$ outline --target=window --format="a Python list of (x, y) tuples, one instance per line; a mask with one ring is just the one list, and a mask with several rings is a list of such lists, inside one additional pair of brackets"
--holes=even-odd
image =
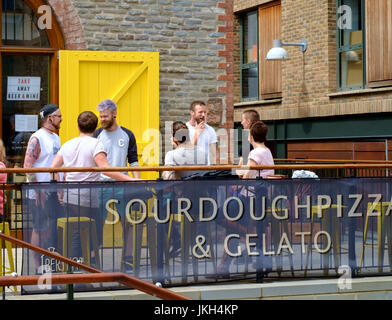
[(50, 47), (50, 46), (46, 32), (38, 27), (38, 19), (33, 11), (25, 2), (13, 0), (13, 1), (2, 0), (2, 18), (1, 16), (2, 24), (1, 26), (2, 30), (2, 44), (5, 45), (23, 46), (38, 47)]
[(338, 85), (341, 90), (346, 90), (363, 88), (365, 85), (365, 71), (363, 37), (363, 11), (362, 0), (338, 0), (338, 46), (337, 50), (338, 68)]
[(258, 45), (257, 41), (258, 37), (257, 32), (258, 28), (257, 15), (257, 11), (253, 11), (245, 14), (242, 20), (241, 27), (242, 40), (241, 51), (241, 76), (242, 98), (243, 100), (254, 99), (258, 99)]
[(281, 97), (281, 61), (266, 61), (265, 57), (268, 51), (273, 45), (273, 39), (281, 39), (281, 10), (280, 1), (276, 1), (260, 6), (257, 10), (245, 13), (241, 19), (241, 96), (243, 101), (251, 100), (266, 99)]
[(337, 44), (338, 86), (340, 90), (348, 90), (369, 87), (379, 87), (392, 85), (392, 24), (390, 23), (392, 15), (392, 2), (389, 0), (375, 0), (371, 1), (359, 0), (337, 0)]

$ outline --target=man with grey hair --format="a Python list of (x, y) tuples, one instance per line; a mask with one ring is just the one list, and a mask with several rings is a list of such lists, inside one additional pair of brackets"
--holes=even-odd
[[(121, 126), (119, 126), (116, 120), (117, 114), (117, 105), (111, 99), (106, 99), (99, 103), (98, 106), (99, 116), (102, 127), (95, 131), (94, 136), (95, 137), (102, 141), (107, 152), (107, 156), (110, 166), (117, 167), (126, 167), (128, 162), (130, 166), (138, 166), (137, 146), (134, 134), (129, 130)], [(132, 173), (135, 178), (139, 178), (139, 172), (133, 171)], [(102, 180), (110, 181), (110, 178), (102, 174)]]
[[(115, 167), (126, 167), (128, 162), (131, 167), (138, 166), (138, 159), (136, 139), (133, 132), (119, 125), (116, 120), (117, 116), (117, 106), (115, 102), (109, 99), (100, 102), (98, 105), (99, 116), (102, 127), (95, 131), (94, 136), (102, 142), (104, 146), (110, 166)], [(123, 250), (124, 254), (122, 264), (122, 271), (129, 272), (133, 270), (133, 260), (131, 253), (133, 244), (131, 232), (127, 232), (126, 219), (125, 215), (126, 203), (122, 188), (103, 188), (102, 199), (106, 209), (106, 202), (114, 197), (118, 200), (115, 206), (123, 224)], [(102, 173), (101, 181), (114, 181)], [(132, 171), (133, 178), (140, 178), (139, 171)], [(103, 208), (104, 219), (105, 223), (112, 224), (106, 220), (107, 211)], [(99, 235), (100, 239), (103, 235), (100, 229)], [(126, 171), (122, 173), (128, 174)], [(114, 208), (112, 203), (112, 210)]]

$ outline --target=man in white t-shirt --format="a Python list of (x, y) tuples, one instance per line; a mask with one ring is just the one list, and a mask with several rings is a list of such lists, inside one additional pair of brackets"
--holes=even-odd
[[(249, 164), (248, 163), (248, 159), (249, 153), (253, 150), (253, 146), (250, 144), (249, 139), (249, 131), (251, 127), (255, 122), (260, 120), (260, 117), (257, 111), (253, 109), (248, 109), (250, 110), (246, 110), (242, 113), (241, 120), (241, 126), (242, 124), (244, 130), (242, 133), (242, 142), (241, 147), (242, 154), (239, 161), (238, 165), (240, 166)], [(241, 178), (244, 174), (245, 171), (241, 169), (237, 169), (236, 174)]]
[[(196, 145), (192, 144), (189, 137), (189, 130), (184, 123), (180, 121), (173, 122), (172, 138), (172, 142), (174, 149), (166, 153), (164, 166), (183, 166), (202, 165), (206, 165), (206, 156), (204, 152), (201, 148)], [(203, 171), (164, 171), (162, 174), (162, 178), (167, 180), (181, 179)]]
[[(58, 106), (54, 104), (47, 104), (41, 108), (39, 115), (42, 121), (41, 128), (31, 135), (28, 143), (24, 160), (24, 168), (45, 168), (49, 167), (61, 146), (58, 132), (62, 118), (61, 112)], [(31, 211), (33, 228), (31, 238), (31, 244), (47, 249), (56, 245), (56, 226), (58, 210), (54, 206), (58, 205), (56, 194), (47, 192), (43, 190), (39, 191), (30, 190), (28, 195), (27, 206), (28, 210)], [(49, 182), (51, 178), (49, 173), (45, 172), (27, 173), (27, 182)], [(34, 254), (36, 273), (43, 273), (40, 269), (40, 254)]]
[(189, 130), (190, 138), (193, 144), (203, 149), (207, 157), (207, 161), (208, 165), (213, 164), (219, 164), (219, 152), (217, 152), (217, 145), (218, 141), (217, 136), (214, 129), (206, 123), (206, 119), (207, 109), (206, 104), (202, 101), (193, 101), (190, 106), (190, 111), (191, 119), (185, 124)]
[[(107, 158), (105, 149), (101, 141), (93, 137), (93, 135), (98, 123), (98, 118), (93, 112), (85, 111), (80, 114), (77, 120), (80, 136), (66, 142), (61, 148), (52, 163), (50, 168), (69, 167), (110, 167)], [(69, 193), (64, 195), (63, 201), (67, 203), (67, 208), (70, 215), (78, 217), (84, 216), (96, 219), (100, 219), (101, 215), (96, 212), (99, 206), (98, 199), (98, 192), (92, 192), (87, 188), (69, 188)], [(100, 172), (67, 172), (66, 177), (66, 182), (100, 181)], [(119, 172), (102, 172), (107, 176), (115, 180), (122, 181), (140, 180)], [(80, 246), (76, 253), (71, 253), (71, 255), (80, 254)], [(103, 224), (98, 222), (97, 227)], [(56, 174), (56, 180), (60, 179)], [(80, 238), (74, 241), (80, 242)]]

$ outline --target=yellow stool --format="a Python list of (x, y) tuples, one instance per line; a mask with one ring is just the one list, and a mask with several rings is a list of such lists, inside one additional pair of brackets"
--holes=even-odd
[[(171, 235), (174, 221), (179, 222), (180, 224), (180, 243), (181, 251), (182, 273), (182, 283), (185, 284), (187, 283), (189, 252), (192, 248), (191, 243), (191, 235), (192, 227), (191, 222), (184, 218), (184, 215), (180, 214), (172, 214), (170, 215), (168, 231), (166, 242), (166, 256), (169, 257), (169, 252)], [(192, 255), (192, 266), (194, 273), (194, 278), (196, 282), (198, 278), (198, 259)], [(211, 244), (210, 251), (211, 255), (210, 258), (213, 264), (214, 275), (216, 274), (217, 266), (213, 247)], [(207, 229), (208, 239), (206, 239), (207, 243), (211, 243), (211, 235), (210, 224), (207, 223)]]
[[(0, 240), (1, 241), (0, 256), (0, 275), (2, 276), (5, 274), (10, 274), (14, 272), (15, 272), (14, 262), (13, 257), (12, 250), (12, 246), (11, 242), (7, 241)], [(10, 236), (10, 233), (9, 226), (8, 222), (2, 222), (4, 223), (0, 223), (0, 232), (4, 233), (6, 235)], [(7, 252), (9, 265), (9, 267), (6, 266), (5, 265), (3, 269), (3, 260), (2, 253), (3, 255), (4, 241)], [(16, 286), (14, 286), (14, 291), (16, 292), (17, 290)], [(2, 287), (0, 287), (0, 291), (2, 291)], [(3, 274), (3, 270), (4, 268), (4, 272)]]
[[(147, 200), (147, 218), (142, 224), (133, 224), (126, 220), (124, 233), (132, 232), (132, 249), (133, 261), (132, 265), (133, 269), (133, 273), (135, 277), (139, 277), (140, 270), (141, 252), (142, 247), (147, 248), (150, 254), (151, 269), (153, 280), (155, 279), (158, 273), (157, 264), (157, 257), (156, 246), (157, 242), (156, 223), (153, 212), (153, 210), (155, 195), (153, 197)], [(142, 208), (138, 210), (131, 210), (130, 216), (136, 221), (141, 218)], [(125, 243), (124, 243), (122, 255), (123, 255), (122, 260), (124, 260), (125, 254)], [(122, 262), (121, 267), (121, 271), (124, 272), (124, 265)]]
[(91, 265), (90, 256), (90, 227), (92, 232), (92, 244), (95, 255), (96, 263), (96, 267), (100, 267), (99, 253), (98, 246), (97, 233), (96, 229), (95, 220), (87, 217), (69, 217), (67, 218), (61, 218), (57, 219), (58, 247), (60, 247), (60, 239), (62, 239), (62, 252), (63, 256), (69, 256), (71, 252), (69, 252), (72, 245), (72, 234), (76, 232), (80, 232), (80, 235), (82, 247), (82, 252), (84, 263)]
[[(321, 208), (322, 215), (321, 222), (321, 230), (329, 232), (331, 238), (331, 242), (333, 250), (334, 259), (335, 265), (335, 271), (337, 272), (340, 265), (340, 250), (341, 252), (340, 243), (340, 227), (341, 225), (337, 216), (337, 215), (330, 217), (325, 216), (328, 214), (333, 214), (332, 210), (335, 211), (340, 207), (345, 208), (347, 207), (343, 205), (339, 205), (333, 204), (326, 208)], [(309, 238), (308, 248), (304, 273), (306, 277), (310, 251), (312, 240), (312, 233)], [(329, 259), (323, 259), (324, 275), (328, 275)], [(319, 211), (320, 207), (316, 205), (317, 206), (312, 206), (312, 225), (314, 222), (314, 217)]]
[[(133, 245), (133, 273), (135, 277), (139, 277), (141, 256), (141, 250), (143, 247), (148, 249), (152, 275), (153, 279), (155, 279), (158, 273), (157, 244), (159, 240), (157, 237), (157, 223), (154, 216), (154, 201), (156, 197), (154, 190), (153, 191), (153, 197), (149, 198), (146, 205), (147, 212), (147, 216), (145, 220), (142, 224), (132, 224), (127, 221), (124, 232), (128, 233), (132, 227), (133, 233), (132, 237)], [(181, 257), (183, 262), (188, 261), (189, 257), (189, 249), (191, 246), (191, 237), (190, 239), (191, 224), (184, 219), (182, 215), (178, 215), (170, 214), (168, 232), (164, 248), (164, 275), (170, 275), (169, 264), (169, 254), (170, 240), (173, 222), (173, 218), (181, 223), (181, 243), (182, 253)], [(141, 209), (137, 210), (132, 210), (130, 214), (133, 220), (139, 220), (142, 214)], [(183, 282), (186, 283), (186, 278), (188, 267), (188, 263), (182, 263)], [(196, 258), (192, 260), (193, 268), (196, 275), (198, 268), (198, 262)], [(211, 255), (213, 260), (215, 271), (216, 269), (216, 263), (213, 250), (211, 250)], [(208, 228), (208, 232), (210, 235), (209, 226)], [(194, 277), (197, 281), (197, 276)]]
[[(122, 247), (124, 246), (123, 235), (123, 226), (120, 219), (116, 222), (116, 218), (111, 212), (107, 211), (104, 219), (104, 223), (102, 229), (102, 239), (101, 248), (109, 248)], [(116, 206), (114, 203), (109, 204), (110, 209), (116, 212), (120, 215)]]
[[(378, 259), (379, 271), (382, 272), (382, 265), (384, 258), (384, 246), (386, 238), (388, 238), (387, 245), (390, 265), (392, 266), (391, 247), (391, 235), (390, 216), (385, 215), (386, 210), (391, 204), (391, 202), (382, 202), (382, 208), (380, 213), (380, 203), (378, 202), (374, 207), (373, 211), (377, 213), (377, 240), (376, 244), (370, 244), (366, 243), (367, 234), (368, 228), (369, 215), (367, 214), (366, 217), (364, 231), (364, 237), (360, 261), (360, 267), (362, 267), (364, 256), (365, 247), (377, 247), (378, 251)], [(369, 201), (367, 213), (370, 209), (375, 203)]]
[[(266, 211), (267, 214), (270, 215), (270, 223), (271, 241), (271, 245), (275, 247), (278, 245), (281, 239), (281, 235), (284, 233), (289, 236), (288, 224), (288, 220), (278, 220), (272, 216), (272, 208), (268, 207)], [(282, 259), (282, 255), (276, 255), (276, 269), (279, 276), (282, 271), (282, 265), (283, 261)], [(294, 269), (293, 256), (289, 251), (288, 256), (292, 275), (294, 276)], [(276, 207), (274, 211), (276, 213), (282, 214), (285, 208)]]
[[(166, 242), (167, 256), (170, 246), (170, 241), (172, 234), (172, 230), (174, 222), (175, 221), (180, 223), (180, 244), (181, 250), (182, 272), (183, 277), (182, 280), (183, 284), (187, 283), (188, 265), (189, 256), (190, 240), (191, 225), (184, 217), (182, 214), (171, 214), (170, 216), (168, 232)], [(193, 259), (193, 266), (194, 270), (198, 270), (197, 264)]]

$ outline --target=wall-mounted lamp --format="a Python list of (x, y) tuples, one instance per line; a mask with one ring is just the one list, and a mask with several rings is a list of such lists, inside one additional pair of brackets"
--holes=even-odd
[(270, 49), (267, 54), (266, 59), (267, 60), (283, 60), (288, 59), (288, 56), (287, 51), (281, 46), (300, 46), (302, 52), (305, 52), (307, 48), (307, 43), (306, 39), (302, 38), (300, 43), (290, 43), (284, 42), (280, 40), (273, 40), (273, 48)]

